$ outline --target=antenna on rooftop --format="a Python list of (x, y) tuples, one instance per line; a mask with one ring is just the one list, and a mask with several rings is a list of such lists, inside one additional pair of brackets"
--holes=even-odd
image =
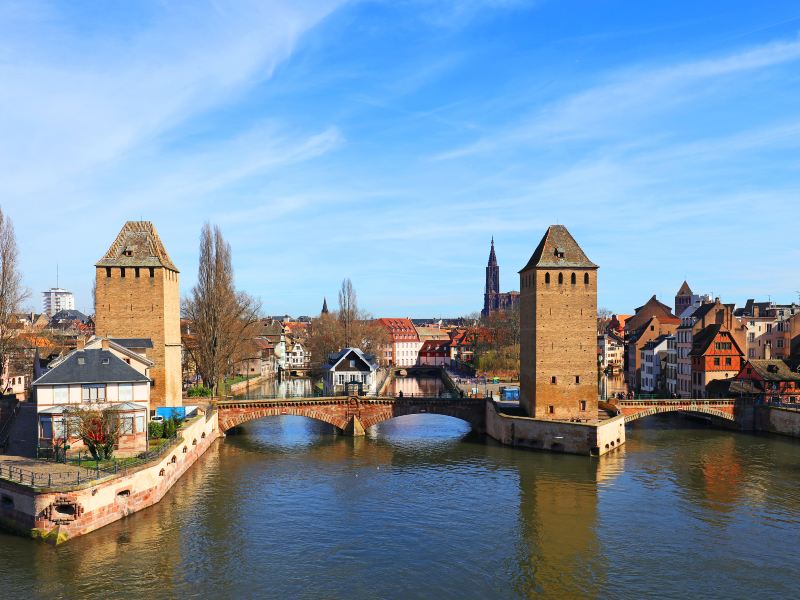
[(60, 287), (59, 286), (59, 271), (58, 262), (56, 265), (56, 288)]

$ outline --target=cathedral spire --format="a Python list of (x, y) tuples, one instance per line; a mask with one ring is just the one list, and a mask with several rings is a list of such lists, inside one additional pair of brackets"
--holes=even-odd
[(495, 252), (493, 236), (492, 235), (491, 243), (490, 256), (489, 254), (488, 266), (493, 267), (493, 266), (497, 266), (497, 261)]
[(321, 309), (321, 314), (329, 314), (329, 310), (328, 308), (327, 301), (326, 297), (324, 297), (323, 302), (322, 311)]

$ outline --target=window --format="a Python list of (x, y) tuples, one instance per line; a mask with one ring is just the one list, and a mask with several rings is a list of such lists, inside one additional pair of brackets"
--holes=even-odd
[(767, 324), (766, 327), (766, 333), (771, 333), (772, 329), (772, 324)]
[(573, 272), (571, 275), (571, 285), (576, 285), (576, 274)]
[(545, 273), (545, 284), (548, 285), (550, 284), (550, 276), (549, 272), (547, 273)]
[(586, 411), (586, 408), (587, 404), (585, 400), (581, 400), (583, 401), (580, 401), (580, 410), (582, 411)]
[(140, 276), (140, 269), (139, 267), (135, 267), (134, 270), (135, 274), (135, 278), (139, 278)]
[(127, 416), (120, 417), (120, 433), (123, 435), (128, 435), (134, 433), (134, 416)]
[(754, 342), (755, 340), (755, 333), (751, 332), (748, 335), (748, 341), (750, 342)]
[(349, 362), (349, 366), (352, 368), (355, 368), (355, 360), (353, 359), (352, 358)]
[(56, 404), (65, 404), (69, 402), (69, 390), (68, 386), (53, 386), (53, 402)]
[(55, 418), (53, 421), (53, 433), (56, 438), (62, 438), (66, 437), (66, 433), (65, 422), (63, 418)]
[(580, 384), (580, 377), (581, 376), (577, 375), (575, 377), (575, 382), (576, 384)]
[(133, 401), (133, 383), (121, 383), (118, 388), (119, 394), (119, 401)]
[(589, 275), (590, 274), (586, 273), (584, 275), (584, 283), (585, 285), (589, 285)]
[(779, 338), (778, 340), (777, 338), (777, 347), (779, 348), (783, 348), (784, 346), (784, 340), (783, 338)]
[(719, 366), (720, 364), (720, 359), (719, 357), (715, 357), (713, 360), (715, 366)]
[(552, 376), (551, 379), (551, 384), (556, 384), (557, 382), (557, 378), (556, 376)]
[(154, 273), (155, 269), (153, 267), (149, 267), (149, 277), (152, 278), (154, 277)]
[(135, 420), (136, 427), (136, 431), (140, 433), (145, 431), (145, 419), (144, 415), (136, 415)]
[(561, 285), (563, 284), (563, 274), (561, 273), (559, 273), (558, 278), (558, 284)]
[(554, 414), (554, 405), (549, 405), (548, 410), (549, 414)]
[(732, 358), (730, 357), (726, 357), (725, 360), (725, 365), (727, 366), (731, 366), (732, 364)]
[(48, 417), (42, 417), (40, 421), (40, 437), (44, 439), (52, 439), (53, 435), (52, 424), (52, 420)]
[(125, 278), (126, 276), (126, 269), (123, 267), (121, 267), (120, 270), (120, 274), (121, 278)]
[(106, 267), (105, 269), (106, 273), (106, 277), (109, 278), (111, 277), (111, 269), (110, 267)]
[(85, 402), (105, 402), (105, 394), (106, 388), (105, 384), (84, 384), (82, 387), (82, 400)]

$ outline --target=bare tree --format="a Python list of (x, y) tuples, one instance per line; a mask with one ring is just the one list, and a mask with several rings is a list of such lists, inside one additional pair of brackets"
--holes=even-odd
[(6, 370), (17, 354), (18, 347), (17, 340), (18, 329), (15, 314), (19, 312), (22, 303), (28, 296), (28, 291), (23, 287), (21, 274), (18, 269), (18, 251), (14, 229), (12, 221), (0, 210), (0, 374), (3, 380), (3, 389), (5, 385)]
[(349, 278), (345, 278), (342, 282), (341, 288), (338, 295), (339, 305), (338, 318), (344, 328), (344, 347), (351, 347), (354, 338), (353, 333), (353, 325), (358, 317), (358, 310), (357, 295)]
[(206, 223), (201, 231), (200, 258), (197, 283), (183, 303), (183, 315), (191, 324), (194, 342), (186, 349), (191, 353), (204, 384), (216, 392), (219, 382), (234, 369), (235, 364), (246, 358), (259, 317), (260, 303), (245, 293), (235, 290), (230, 246), (224, 239), (219, 227)]

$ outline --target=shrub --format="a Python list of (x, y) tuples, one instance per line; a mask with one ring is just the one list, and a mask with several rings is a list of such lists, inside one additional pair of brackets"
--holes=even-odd
[(164, 422), (163, 435), (164, 438), (169, 438), (176, 434), (177, 428), (177, 421), (175, 417), (171, 417)]
[(150, 421), (148, 425), (148, 431), (150, 439), (154, 439), (161, 438), (164, 432), (164, 427), (162, 423), (157, 421)]
[(189, 397), (212, 397), (212, 389), (203, 385), (197, 385), (189, 388), (187, 393)]

